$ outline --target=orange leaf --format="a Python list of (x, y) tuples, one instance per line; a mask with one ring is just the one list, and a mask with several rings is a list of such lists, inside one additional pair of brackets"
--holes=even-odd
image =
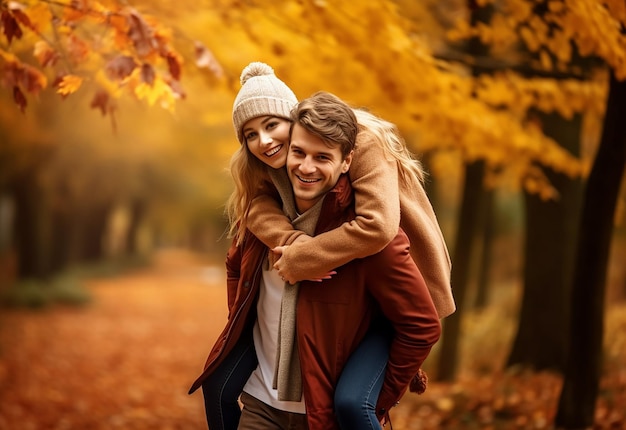
[(79, 38), (72, 33), (68, 39), (67, 53), (71, 56), (73, 61), (77, 63), (80, 63), (86, 60), (90, 52), (90, 48), (88, 43)]
[(66, 96), (75, 92), (79, 89), (82, 84), (83, 80), (81, 77), (74, 75), (64, 75), (61, 79), (57, 86), (57, 93)]
[(109, 22), (111, 26), (121, 33), (127, 33), (129, 30), (129, 21), (122, 15), (116, 14), (112, 14), (114, 15), (109, 16)]
[(89, 9), (85, 1), (86, 0), (72, 0), (69, 5), (64, 8), (63, 19), (68, 22), (77, 21), (84, 17), (85, 14)]
[(27, 9), (29, 20), (31, 24), (31, 28), (36, 31), (41, 32), (47, 27), (50, 26), (52, 19), (52, 15), (48, 5), (43, 2), (38, 2)]
[(35, 43), (34, 48), (34, 55), (43, 68), (49, 65), (52, 66), (57, 62), (59, 56), (56, 50), (52, 49), (46, 41), (40, 40)]

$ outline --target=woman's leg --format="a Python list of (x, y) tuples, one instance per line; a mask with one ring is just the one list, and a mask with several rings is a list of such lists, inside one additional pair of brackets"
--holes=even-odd
[(224, 361), (202, 384), (208, 428), (212, 430), (237, 430), (241, 413), (238, 399), (246, 382), (258, 364), (252, 336), (244, 336), (237, 343), (235, 347)]
[(342, 430), (352, 430), (381, 429), (375, 410), (376, 405), (382, 386), (389, 354), (390, 338), (389, 327), (372, 328), (366, 335), (358, 347), (350, 357), (342, 372), (335, 391), (335, 411)]

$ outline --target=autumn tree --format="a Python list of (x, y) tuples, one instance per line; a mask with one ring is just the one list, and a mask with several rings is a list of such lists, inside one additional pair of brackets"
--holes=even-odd
[(626, 132), (622, 124), (622, 116), (626, 108), (626, 80), (617, 80), (615, 73), (611, 72), (610, 86), (602, 138), (586, 187), (584, 203), (580, 225), (580, 236), (576, 249), (576, 262), (573, 279), (573, 292), (571, 302), (571, 331), (564, 385), (560, 397), (556, 423), (559, 428), (572, 429), (588, 428), (593, 425), (602, 369), (604, 331), (603, 327), (606, 287), (606, 274), (615, 212), (626, 161)]
[[(485, 164), (483, 160), (475, 160), (465, 165), (457, 231), (452, 259), (453, 272), (451, 277), (457, 309), (455, 313), (446, 319), (443, 328), (443, 336), (440, 353), (438, 358), (437, 379), (445, 381), (451, 381), (455, 379), (459, 361), (458, 347), (460, 343), (461, 323), (467, 304), (467, 295), (470, 279), (470, 272), (472, 251), (478, 238), (481, 209), (485, 207), (484, 180)], [(472, 26), (487, 21), (490, 11), (486, 8), (479, 8), (475, 2), (469, 0), (468, 5), (470, 12), (469, 20)], [(468, 54), (477, 58), (487, 54), (487, 47), (475, 36), (468, 41), (466, 50)], [(476, 65), (472, 70), (472, 75), (480, 75), (483, 71)]]
[[(181, 84), (183, 57), (172, 45), (172, 31), (153, 17), (125, 3), (114, 1), (42, 1), (4, 2), (0, 4), (2, 31), (6, 43), (0, 44), (0, 81), (21, 111), (49, 124), (54, 115), (54, 102), (44, 91), (50, 88), (57, 93), (59, 101), (80, 91), (92, 94), (85, 104), (109, 117), (115, 130), (118, 100), (126, 94), (151, 106), (157, 105), (173, 111), (175, 100), (186, 97)], [(50, 178), (50, 167), (67, 152), (68, 143), (51, 140), (50, 135), (37, 131), (47, 127), (35, 123), (30, 137), (25, 136), (23, 130), (4, 130), (3, 151), (9, 154), (0, 186), (12, 195), (16, 208), (16, 236), (20, 277), (44, 277), (77, 260), (94, 260), (102, 257), (102, 239), (108, 219), (120, 194), (105, 194), (102, 185), (111, 185), (114, 181), (101, 182), (93, 165), (86, 165), (90, 157), (83, 158), (82, 166), (88, 167), (78, 189), (76, 179), (82, 174), (74, 167), (72, 177), (57, 175), (61, 179), (53, 186), (48, 178), (44, 184), (42, 177)], [(221, 74), (220, 66), (200, 41), (191, 43), (191, 60), (217, 76)], [(3, 127), (9, 127), (11, 113), (7, 111)], [(29, 104), (29, 99), (38, 99), (38, 106)], [(88, 193), (95, 187), (99, 188), (99, 194)], [(46, 252), (48, 242), (56, 248)], [(119, 170), (123, 165), (113, 166)]]
[[(569, 310), (567, 306), (573, 266), (573, 250), (577, 235), (581, 196), (581, 181), (579, 177), (571, 177), (549, 168), (540, 166), (556, 190), (556, 197), (547, 201), (532, 193), (524, 192), (525, 210), (524, 285), (518, 330), (507, 362), (508, 366), (522, 365), (536, 369), (549, 369), (562, 370), (565, 364), (567, 341)], [(537, 78), (551, 78), (558, 82), (565, 79), (587, 81), (592, 79), (593, 61), (581, 59), (575, 44), (568, 49), (568, 45), (554, 43), (562, 28), (552, 22), (550, 9), (554, 9), (555, 5), (545, 1), (535, 3), (516, 19), (518, 31), (524, 44), (521, 52), (531, 60), (524, 75)], [(584, 112), (543, 111), (533, 107), (528, 113), (530, 119), (538, 122), (546, 134), (552, 137), (566, 150), (576, 157), (581, 157), (582, 120)]]
[[(599, 382), (603, 332), (602, 328), (605, 276), (615, 205), (624, 167), (624, 137), (616, 123), (617, 111), (624, 109), (622, 81), (626, 78), (625, 59), (626, 55), (624, 31), (626, 20), (626, 4), (616, 1), (566, 1), (532, 2), (511, 1), (502, 3), (509, 12), (508, 19), (494, 22), (513, 24), (511, 34), (519, 30), (526, 47), (531, 52), (536, 54), (535, 63), (547, 73), (580, 73), (583, 69), (580, 61), (572, 61), (576, 56), (598, 58), (605, 62), (611, 71), (610, 88), (602, 139), (587, 186), (578, 244), (575, 270), (563, 279), (573, 283), (571, 303), (568, 294), (560, 294), (571, 307), (571, 329), (565, 339), (569, 340), (565, 380), (556, 424), (570, 428), (584, 428), (593, 424), (593, 415)], [(496, 35), (497, 24), (490, 27), (476, 30), (486, 38)], [(572, 105), (568, 104), (557, 110), (564, 118), (572, 117)], [(569, 214), (558, 218), (549, 225), (568, 225), (557, 220), (573, 219), (576, 224), (577, 217)], [(532, 330), (534, 343), (537, 339), (537, 334), (545, 331), (545, 324), (538, 329)], [(571, 224), (562, 237), (575, 236)], [(571, 266), (566, 255), (559, 268)], [(550, 267), (547, 272), (554, 272), (556, 268)], [(541, 13), (536, 14), (537, 8), (541, 8)]]

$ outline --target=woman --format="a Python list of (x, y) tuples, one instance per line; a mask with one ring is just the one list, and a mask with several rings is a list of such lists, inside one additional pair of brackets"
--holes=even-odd
[[(399, 225), (403, 226), (412, 242), (411, 253), (425, 279), (441, 319), (453, 312), (454, 306), (449, 281), (450, 262), (446, 247), (433, 211), (422, 185), (423, 174), (420, 164), (411, 157), (393, 125), (362, 110), (355, 110), (361, 128), (357, 140), (357, 146), (350, 177), (355, 192), (357, 217), (354, 221), (322, 235), (310, 237), (294, 229), (284, 213), (291, 195), (291, 188), (284, 172), (290, 129), (289, 112), (298, 101), (292, 91), (276, 77), (270, 67), (262, 63), (252, 63), (242, 71), (242, 87), (234, 103), (233, 120), (236, 134), (242, 145), (231, 160), (231, 170), (235, 183), (235, 189), (227, 204), (232, 236), (238, 244), (247, 228), (282, 257), (273, 266), (286, 281), (292, 283), (306, 279), (320, 279), (332, 275), (332, 269), (356, 258), (360, 258), (379, 252), (397, 233)], [(375, 327), (362, 343), (345, 368), (336, 390), (336, 413), (342, 428), (380, 428), (374, 408), (382, 382), (382, 376), (388, 353), (387, 334)], [(253, 346), (248, 333), (232, 349), (221, 354), (218, 362), (206, 363), (217, 368), (202, 382), (209, 429), (236, 428), (240, 413), (237, 398), (249, 375), (257, 365)], [(276, 199), (278, 195), (285, 207), (281, 209)], [(229, 308), (235, 298), (229, 297)]]

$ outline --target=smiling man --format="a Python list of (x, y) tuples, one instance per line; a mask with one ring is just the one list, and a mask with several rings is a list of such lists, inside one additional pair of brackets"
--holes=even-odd
[[(303, 281), (295, 285), (286, 284), (267, 263), (267, 247), (248, 231), (240, 246), (231, 247), (227, 258), (228, 278), (238, 286), (234, 295), (246, 303), (247, 312), (237, 312), (239, 318), (254, 318), (253, 339), (259, 364), (246, 383), (241, 398), (243, 407), (238, 430), (283, 429), (339, 429), (334, 395), (338, 380), (348, 360), (369, 331), (376, 330), (384, 345), (386, 363), (373, 374), (367, 365), (355, 378), (354, 385), (362, 380), (371, 381), (372, 402), (367, 405), (371, 422), (366, 428), (381, 428), (379, 421), (386, 419), (388, 411), (400, 399), (440, 335), (441, 328), (438, 316), (423, 278), (409, 253), (409, 240), (401, 229), (395, 238), (380, 253), (352, 261), (336, 269), (332, 277), (319, 281)], [(293, 191), (293, 199), (297, 210), (293, 223), (305, 226), (315, 235), (329, 231), (355, 218), (354, 194), (348, 176), (359, 127), (352, 108), (334, 95), (321, 91), (299, 103), (291, 112), (292, 127), (286, 167)], [(366, 356), (361, 359), (362, 364), (371, 359)], [(284, 323), (293, 317), (291, 325)]]
[(325, 122), (323, 130), (317, 130), (319, 119), (302, 116), (293, 125), (290, 145), (287, 158), (287, 172), (293, 188), (295, 202), (299, 213), (303, 213), (309, 209), (337, 184), (340, 176), (348, 172), (352, 160), (354, 141), (351, 141), (353, 135), (348, 135), (335, 123), (341, 120)]

